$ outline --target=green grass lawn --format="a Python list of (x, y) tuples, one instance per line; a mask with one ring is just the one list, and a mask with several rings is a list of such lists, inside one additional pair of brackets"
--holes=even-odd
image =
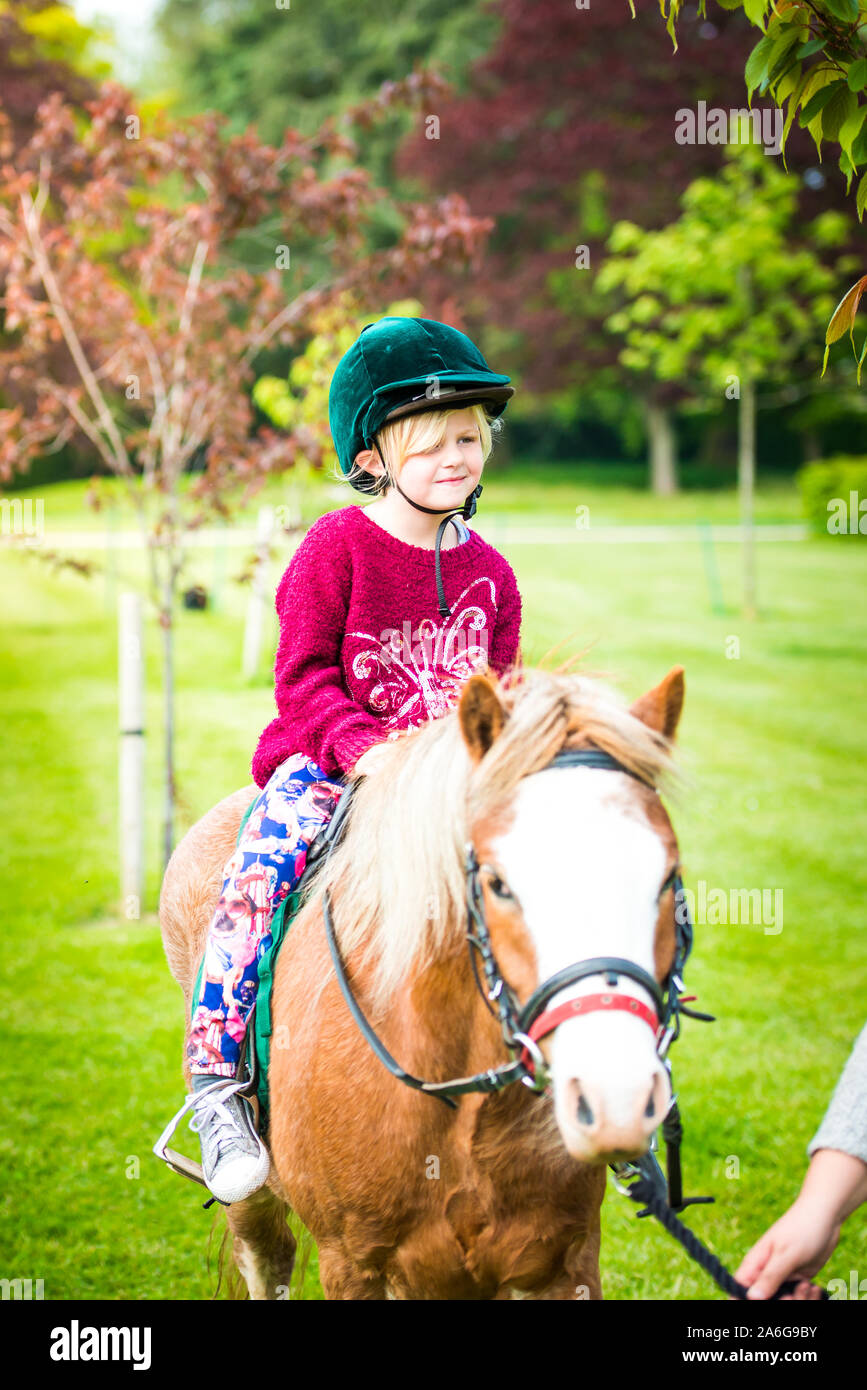
[[(738, 497), (733, 489), (687, 490), (673, 497), (654, 497), (643, 491), (645, 466), (598, 463), (572, 465), (556, 462), (527, 464), (501, 462), (493, 454), (483, 476), (484, 492), (479, 514), (495, 512), (502, 522), (563, 525), (574, 525), (576, 506), (591, 504), (593, 524), (688, 524), (699, 522), (730, 524), (738, 521)], [(86, 485), (77, 481), (20, 489), (16, 496), (43, 499), (45, 527), (50, 531), (90, 527), (100, 533), (130, 522), (131, 513), (121, 510), (127, 487), (118, 479), (101, 478), (98, 490), (106, 505), (98, 512), (84, 505)], [(296, 506), (309, 522), (324, 510), (363, 499), (339, 478), (299, 470), (298, 476), (270, 478), (260, 493), (245, 505), (233, 504), (233, 519), (253, 526), (259, 505)], [(804, 521), (799, 493), (788, 478), (765, 478), (756, 496), (755, 516), (758, 523)]]
[[(558, 642), (558, 658), (589, 646), (587, 662), (634, 698), (678, 663), (686, 667), (687, 698), (680, 739), (692, 785), (674, 812), (689, 886), (783, 888), (785, 925), (777, 935), (749, 925), (700, 925), (686, 984), (720, 1020), (713, 1026), (686, 1021), (673, 1063), (685, 1126), (684, 1162), (687, 1193), (716, 1195), (716, 1205), (689, 1209), (688, 1222), (731, 1268), (798, 1191), (809, 1141), (863, 1021), (865, 859), (862, 851), (867, 548), (828, 539), (759, 547), (759, 618), (750, 624), (738, 617), (739, 547), (717, 547), (727, 614), (711, 613), (700, 546), (503, 544), (524, 593), (524, 660), (537, 663)], [(125, 921), (117, 899), (116, 590), (141, 572), (135, 555), (121, 554), (114, 570), (91, 578), (49, 568), (33, 555), (0, 552), (0, 591), (6, 615), (2, 655), (6, 755), (0, 772), (6, 829), (2, 844), (7, 950), (2, 1000), (13, 1048), (2, 1097), (3, 1196), (2, 1271), (6, 1277), (43, 1278), (46, 1298), (210, 1298), (216, 1279), (205, 1267), (208, 1235), (223, 1219), (201, 1209), (202, 1191), (159, 1166), (149, 1148), (181, 1098), (182, 1000), (165, 964), (155, 914), (159, 882), (159, 643), (155, 624), (148, 628), (148, 897), (143, 921)], [(178, 614), (179, 834), (227, 792), (249, 781), (249, 756), (273, 709), (268, 650), (260, 679), (249, 685), (240, 676), (244, 592), (230, 582), (243, 554), (197, 556), (191, 575), (210, 585), (222, 574), (218, 611)], [(520, 518), (561, 526), (585, 503), (599, 522), (736, 521), (738, 499), (728, 491), (667, 500), (600, 484), (596, 470), (506, 469), (486, 486), (479, 528)], [(609, 1299), (714, 1298), (717, 1291), (660, 1228), (635, 1218), (635, 1207), (611, 1189), (604, 1207), (603, 1280)], [(44, 488), (47, 526), (99, 525), (82, 510), (82, 484)], [(822, 1278), (848, 1277), (863, 1250), (864, 1214), (853, 1216)], [(800, 520), (796, 494), (776, 484), (760, 493), (758, 519)], [(303, 499), (307, 517), (340, 504), (320, 488)], [(305, 1293), (318, 1298), (314, 1261)], [(272, 588), (290, 552), (275, 560)]]

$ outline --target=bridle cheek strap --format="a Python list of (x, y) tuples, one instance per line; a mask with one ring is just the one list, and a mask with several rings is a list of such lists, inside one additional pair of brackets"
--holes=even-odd
[[(640, 1018), (650, 1026), (657, 1040), (660, 1029), (659, 1019), (652, 1009), (634, 997), (609, 991), (577, 997), (541, 1014), (528, 1030), (527, 1036), (534, 1042), (550, 1034), (565, 1021), (597, 1011), (623, 1011)], [(526, 1046), (522, 1051), (521, 1059), (532, 1073), (534, 1060)]]

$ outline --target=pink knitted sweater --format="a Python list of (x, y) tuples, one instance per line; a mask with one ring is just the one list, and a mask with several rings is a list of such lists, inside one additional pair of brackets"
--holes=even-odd
[(327, 773), (348, 773), (367, 748), (447, 712), (456, 705), (462, 685), (474, 671), (489, 668), (499, 676), (520, 663), (521, 600), (513, 571), (504, 557), (473, 530), (462, 543), (440, 551), (442, 582), (452, 617), (443, 619), (439, 614), (433, 549), (409, 544), (390, 535), (359, 506), (351, 505), (321, 516), (304, 536), (279, 584), (275, 598), (281, 632), (275, 662), (276, 705), (280, 714), (262, 732), (252, 763), (253, 780), (262, 788), (280, 763), (293, 753), (304, 752)]

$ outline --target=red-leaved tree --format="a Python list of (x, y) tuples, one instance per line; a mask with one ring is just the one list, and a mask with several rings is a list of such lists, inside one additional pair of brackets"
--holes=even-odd
[[(165, 679), (165, 856), (172, 852), (174, 793), (173, 714), (173, 621), (186, 532), (217, 512), (225, 514), (229, 496), (248, 500), (271, 472), (291, 468), (299, 451), (315, 463), (326, 448), (327, 424), (286, 434), (257, 428), (249, 395), (259, 356), (266, 348), (303, 342), (313, 317), (343, 294), (376, 315), (380, 304), (417, 289), (439, 262), (462, 265), (477, 260), (492, 222), (470, 216), (461, 197), (446, 196), (427, 204), (397, 204), (351, 161), (357, 149), (348, 131), (329, 121), (311, 138), (288, 128), (279, 147), (261, 143), (253, 130), (227, 139), (223, 118), (210, 112), (177, 125), (164, 116), (143, 123), (128, 91), (107, 83), (91, 103), (84, 130), (60, 92), (40, 104), (34, 136), (13, 156), (10, 128), (0, 108), (0, 282), (3, 286), (0, 357), (0, 478), (8, 478), (41, 452), (71, 440), (123, 481), (141, 525), (149, 564), (149, 587), (162, 626)], [(400, 101), (428, 106), (442, 93), (439, 81), (415, 72), (351, 114), (362, 125)], [(384, 248), (382, 226), (400, 228)], [(381, 218), (374, 237), (369, 230), (373, 213)]]

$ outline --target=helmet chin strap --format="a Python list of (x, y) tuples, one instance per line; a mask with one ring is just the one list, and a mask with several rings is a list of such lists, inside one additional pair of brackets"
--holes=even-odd
[[(482, 484), (478, 485), (460, 507), (449, 509), (432, 509), (416, 502), (405, 493), (395, 477), (394, 484), (400, 494), (411, 506), (425, 513), (444, 517), (438, 527), (435, 544), (435, 571), (440, 615), (445, 618), (452, 616), (444, 594), (441, 572), (440, 550), (442, 538), (447, 525), (451, 522), (460, 535), (455, 517), (460, 513), (467, 520), (476, 512), (476, 498), (481, 494)], [(382, 453), (378, 438), (374, 433), (373, 438), (382, 461)]]

